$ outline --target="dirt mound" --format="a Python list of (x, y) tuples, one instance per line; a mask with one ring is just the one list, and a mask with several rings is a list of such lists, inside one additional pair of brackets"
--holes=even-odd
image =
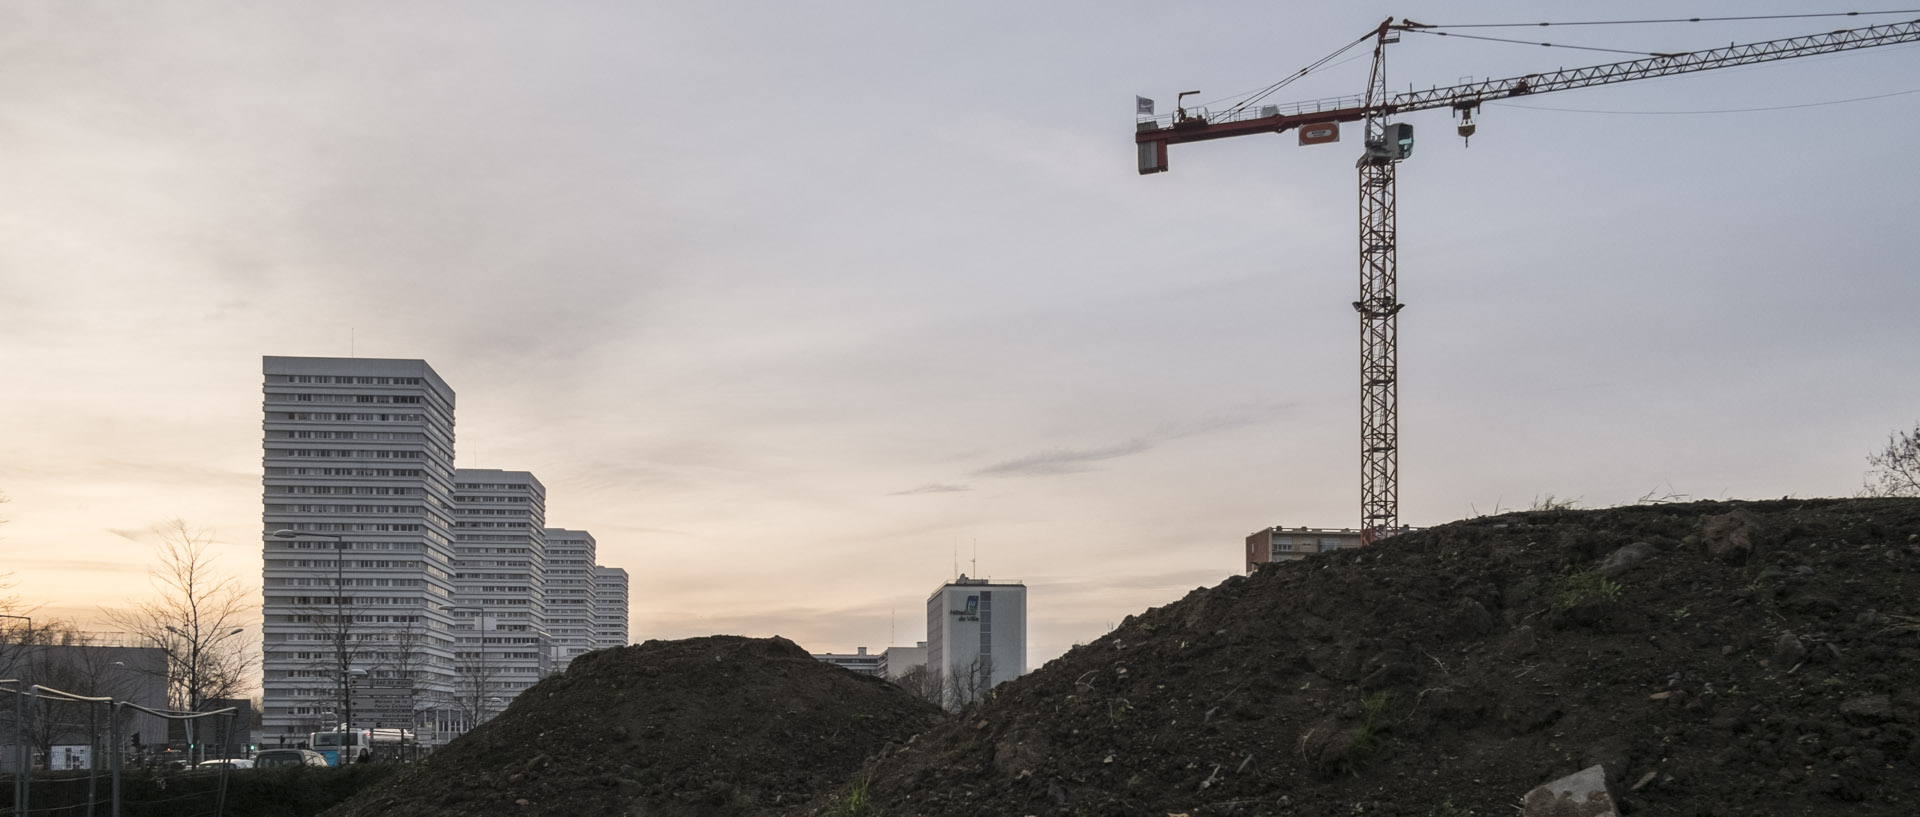
[[(998, 689), (988, 701), (881, 755), (863, 772), (872, 813), (882, 815), (1507, 815), (1527, 789), (1599, 762), (1628, 813), (1675, 815), (1912, 815), (1920, 808), (1920, 500), (1818, 500), (1645, 506), (1599, 511), (1551, 511), (1475, 519), (1258, 571), (1126, 620), (1116, 631)], [(814, 809), (846, 808), (845, 794)]]
[(943, 716), (939, 710), (880, 680), (821, 663), (789, 640), (716, 636), (597, 651), (576, 659), (564, 673), (546, 679), (516, 698), (503, 714), (438, 751), (418, 768), (382, 784), (325, 813), (330, 817), (494, 815), (716, 815), (763, 814), (791, 807), (844, 784), (864, 760), (890, 742), (905, 741)]

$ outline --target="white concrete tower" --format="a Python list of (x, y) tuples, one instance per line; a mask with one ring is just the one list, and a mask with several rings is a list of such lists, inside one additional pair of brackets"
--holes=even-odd
[(592, 628), (595, 649), (625, 646), (630, 643), (628, 618), (629, 614), (629, 577), (626, 569), (595, 565), (593, 569), (594, 589)]
[[(454, 391), (422, 360), (264, 357), (263, 604), (263, 741), (275, 743), (346, 720), (349, 707), (355, 727), (412, 725), (424, 744), (442, 741), (448, 721), (445, 702), (455, 686), (450, 600), (454, 587), (453, 516)], [(381, 690), (381, 706), (348, 702), (368, 694), (371, 687)]]
[(928, 598), (926, 656), (928, 666), (940, 676), (943, 703), (952, 710), (983, 697), (994, 686), (1024, 674), (1026, 646), (1026, 587), (1021, 583), (971, 579), (964, 575), (938, 589)]
[(457, 469), (455, 479), (455, 593), (453, 606), (457, 641), (456, 670), (459, 676), (456, 704), (474, 723), (483, 722), (548, 673), (553, 664), (546, 612), (545, 488), (531, 472), (490, 469)]
[(546, 578), (548, 627), (555, 646), (554, 671), (562, 669), (576, 657), (597, 647), (593, 628), (595, 591), (593, 570), (597, 553), (597, 542), (589, 532), (547, 527), (545, 533), (547, 544), (547, 573)]

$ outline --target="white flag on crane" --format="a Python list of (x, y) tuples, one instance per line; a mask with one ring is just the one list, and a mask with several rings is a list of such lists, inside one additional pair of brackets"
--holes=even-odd
[(1154, 100), (1136, 95), (1136, 102), (1137, 114), (1142, 115), (1150, 115), (1154, 114)]

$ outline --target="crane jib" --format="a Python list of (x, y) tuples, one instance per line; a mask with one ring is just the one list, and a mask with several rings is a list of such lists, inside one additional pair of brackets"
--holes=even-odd
[[(1920, 20), (1763, 42), (1733, 45), (1722, 48), (1518, 76), (1401, 93), (1381, 104), (1329, 107), (1292, 113), (1231, 114), (1213, 119), (1202, 113), (1183, 115), (1163, 126), (1156, 120), (1139, 121), (1135, 138), (1137, 145), (1172, 145), (1262, 133), (1275, 133), (1316, 124), (1334, 124), (1442, 107), (1469, 109), (1485, 101), (1694, 72), (1903, 43), (1920, 42)], [(1166, 169), (1164, 160), (1150, 166), (1145, 160), (1148, 150), (1142, 148), (1142, 174)], [(1310, 102), (1293, 108), (1315, 107)], [(1151, 152), (1164, 153), (1164, 146)]]

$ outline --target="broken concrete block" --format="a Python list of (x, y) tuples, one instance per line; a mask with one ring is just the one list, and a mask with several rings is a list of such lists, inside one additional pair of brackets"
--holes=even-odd
[(1619, 817), (1613, 799), (1607, 788), (1607, 776), (1603, 766), (1597, 765), (1537, 787), (1526, 794), (1521, 805), (1521, 817)]

